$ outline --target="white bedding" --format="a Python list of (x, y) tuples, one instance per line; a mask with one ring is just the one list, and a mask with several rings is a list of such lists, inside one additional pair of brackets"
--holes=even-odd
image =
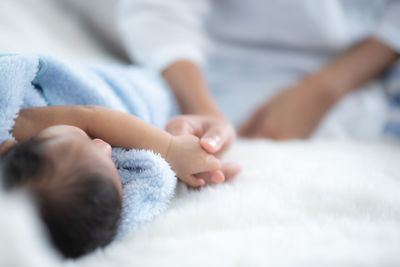
[[(178, 187), (175, 197), (168, 211), (136, 233), (123, 241), (75, 262), (62, 262), (50, 248), (27, 200), (20, 196), (10, 196), (0, 192), (0, 267), (27, 266), (31, 267), (62, 266), (84, 267), (91, 266), (314, 266), (400, 266), (400, 143), (363, 143), (338, 141), (298, 142), (279, 143), (264, 141), (248, 141), (240, 140), (226, 156), (226, 160), (234, 160), (243, 164), (243, 171), (234, 182), (197, 190), (188, 190), (182, 185)], [(112, 58), (93, 36), (86, 31), (72, 14), (63, 12), (53, 0), (1, 0), (0, 5), (0, 52), (42, 51), (77, 59), (101, 59), (112, 60)]]
[[(236, 144), (226, 157), (242, 162), (244, 171), (234, 182), (197, 190), (188, 190), (181, 184), (168, 211), (136, 233), (122, 241), (70, 265), (77, 267), (90, 266), (304, 266), (400, 266), (400, 177), (398, 168), (400, 144), (371, 144), (332, 142), (301, 142), (279, 143), (263, 141), (241, 141)], [(0, 203), (1, 213), (0, 266), (62, 266), (46, 247), (42, 248), (42, 237), (31, 229), (33, 220), (24, 218), (19, 204), (2, 195)]]

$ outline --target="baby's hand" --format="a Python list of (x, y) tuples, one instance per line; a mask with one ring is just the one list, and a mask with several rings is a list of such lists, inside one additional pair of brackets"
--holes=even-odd
[(193, 174), (216, 170), (221, 168), (220, 161), (215, 157), (205, 152), (202, 148), (200, 144), (199, 138), (191, 135), (187, 135), (183, 136), (172, 136), (171, 142), (165, 159), (171, 164), (172, 168), (177, 174), (178, 178), (190, 186), (195, 187), (199, 187), (205, 184), (204, 180), (196, 178)]

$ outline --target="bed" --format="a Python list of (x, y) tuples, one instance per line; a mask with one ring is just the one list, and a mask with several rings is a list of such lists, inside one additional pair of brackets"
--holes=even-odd
[[(196, 190), (189, 189), (180, 183), (168, 210), (133, 234), (123, 240), (75, 261), (63, 261), (48, 244), (46, 236), (27, 197), (19, 194), (8, 195), (0, 191), (0, 266), (54, 267), (59, 266), (87, 267), (116, 266), (400, 266), (400, 142), (392, 140), (361, 141), (347, 140), (327, 140), (276, 142), (265, 140), (238, 140), (223, 160), (241, 162), (244, 171), (232, 182)], [(2, 0), (0, 4), (0, 53), (39, 51), (81, 60), (119, 61), (79, 19), (74, 13), (53, 0)]]

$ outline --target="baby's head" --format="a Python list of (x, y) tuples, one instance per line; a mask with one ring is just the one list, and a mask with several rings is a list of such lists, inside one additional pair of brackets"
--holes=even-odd
[(0, 158), (3, 184), (6, 190), (23, 189), (31, 194), (37, 205), (40, 216), (47, 228), (52, 242), (64, 256), (74, 258), (81, 256), (99, 247), (103, 247), (112, 241), (116, 233), (120, 216), (122, 188), (118, 173), (111, 159), (111, 146), (99, 139), (91, 140), (83, 131), (75, 127), (67, 126), (53, 126), (44, 130), (30, 140), (14, 145), (11, 141), (3, 143), (3, 153)]

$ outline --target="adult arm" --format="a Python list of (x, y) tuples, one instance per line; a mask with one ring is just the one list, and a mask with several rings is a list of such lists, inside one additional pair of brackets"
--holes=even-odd
[(210, 7), (209, 0), (172, 0), (168, 1), (162, 0), (120, 0), (118, 7), (117, 18), (118, 26), (126, 48), (132, 60), (157, 70), (162, 73), (177, 99), (183, 114), (193, 114), (199, 116), (185, 116), (174, 119), (168, 124), (167, 130), (175, 135), (186, 134), (195, 134), (201, 138), (203, 147), (210, 153), (214, 153), (228, 147), (236, 136), (233, 127), (224, 117), (213, 100), (209, 91), (201, 70), (204, 60), (204, 49), (206, 42), (206, 38), (203, 27), (204, 21)]
[(372, 30), (371, 36), (367, 38), (351, 49), (316, 72), (310, 75), (294, 86), (287, 89), (260, 107), (255, 112), (240, 129), (240, 135), (248, 137), (266, 137), (278, 139), (307, 138), (319, 123), (329, 109), (339, 100), (347, 94), (369, 81), (376, 78), (389, 67), (399, 58), (400, 46), (400, 0), (387, 1), (376, 28)]
[(188, 134), (192, 134), (201, 138), (201, 144), (208, 152), (212, 153), (221, 152), (231, 145), (235, 137), (235, 133), (234, 129), (217, 107), (210, 93), (200, 68), (190, 61), (178, 61), (166, 69), (163, 74), (166, 80), (174, 92), (176, 98), (179, 103), (183, 114), (193, 114), (176, 117), (167, 124), (167, 130), (175, 135)]
[(399, 54), (390, 46), (374, 37), (370, 37), (359, 44), (315, 73), (307, 77), (298, 84), (285, 90), (269, 101), (260, 107), (240, 129), (240, 135), (247, 137), (267, 137), (275, 139), (283, 139), (304, 138), (308, 137), (317, 126), (328, 110), (338, 101), (347, 94), (369, 81), (377, 77), (395, 62), (399, 58)]
[[(200, 144), (207, 152), (220, 155), (231, 145), (236, 136), (235, 130), (229, 121), (224, 117), (215, 104), (209, 92), (202, 74), (200, 68), (190, 61), (178, 61), (164, 71), (164, 77), (172, 89), (181, 107), (181, 111), (187, 115), (181, 115), (171, 119), (166, 126), (166, 130), (174, 135), (194, 135), (200, 138)], [(241, 170), (241, 166), (232, 162), (230, 163), (223, 163), (221, 170), (200, 174), (196, 176), (208, 182), (206, 183), (218, 183), (230, 180), (236, 176)]]

